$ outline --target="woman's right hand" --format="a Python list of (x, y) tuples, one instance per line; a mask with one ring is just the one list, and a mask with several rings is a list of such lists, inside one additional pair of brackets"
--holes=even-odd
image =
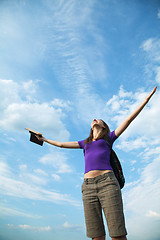
[(46, 139), (42, 136), (35, 134), (36, 138), (40, 141), (45, 141)]

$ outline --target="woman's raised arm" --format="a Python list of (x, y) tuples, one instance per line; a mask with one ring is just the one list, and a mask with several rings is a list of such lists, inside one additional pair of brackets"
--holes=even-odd
[(42, 136), (43, 137), (39, 137), (37, 134), (36, 136), (40, 141), (44, 141), (44, 142), (48, 143), (57, 147), (64, 148), (76, 148), (74, 149), (79, 148), (81, 147), (79, 145), (78, 142), (62, 142), (50, 140), (47, 139)]
[(121, 135), (130, 124), (137, 116), (142, 110), (148, 102), (152, 96), (156, 91), (157, 87), (155, 87), (153, 91), (146, 97), (145, 101), (143, 101), (135, 111), (120, 125), (115, 131), (115, 134), (118, 138)]

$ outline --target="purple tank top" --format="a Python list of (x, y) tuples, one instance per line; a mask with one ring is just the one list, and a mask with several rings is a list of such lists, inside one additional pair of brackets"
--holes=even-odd
[[(85, 144), (85, 147), (84, 146), (84, 141), (86, 140), (78, 141), (78, 143), (81, 149), (83, 149), (85, 148), (85, 173), (86, 173), (92, 170), (112, 170), (112, 168), (110, 164), (110, 149), (107, 143), (104, 139), (98, 139), (100, 140), (93, 141), (90, 143)], [(115, 131), (109, 133), (109, 136), (111, 140), (112, 146), (117, 137), (115, 134)]]

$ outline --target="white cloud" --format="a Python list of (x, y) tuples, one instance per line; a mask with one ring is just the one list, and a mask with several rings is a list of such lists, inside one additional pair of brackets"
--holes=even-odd
[(152, 81), (156, 81), (157, 84), (160, 84), (160, 39), (156, 38), (150, 38), (142, 43), (141, 47), (144, 51), (146, 56), (145, 63), (145, 73), (148, 78), (154, 80)]
[(81, 225), (73, 225), (69, 223), (68, 222), (67, 220), (66, 222), (61, 226), (67, 230), (68, 228), (68, 230), (77, 231), (82, 231), (83, 230), (83, 226)]
[[(148, 145), (149, 141), (147, 137), (142, 137), (144, 136), (140, 137), (138, 136), (137, 138), (133, 140), (129, 139), (128, 142), (127, 140), (123, 140), (123, 137), (121, 141), (120, 139), (120, 144), (116, 144), (116, 146), (117, 148), (122, 150), (126, 152), (143, 148), (148, 147)], [(127, 137), (129, 138), (129, 136)]]
[(156, 77), (156, 81), (159, 85), (160, 83), (160, 67), (156, 67), (155, 69)]
[(1, 194), (10, 196), (14, 196), (20, 198), (30, 199), (34, 200), (45, 201), (53, 202), (59, 204), (69, 203), (70, 204), (76, 206), (81, 206), (81, 203), (73, 199), (70, 195), (66, 194), (62, 194), (55, 191), (51, 191), (46, 189), (36, 185), (40, 183), (36, 181), (32, 182), (28, 182), (29, 180), (21, 178), (19, 178), (13, 174), (13, 170), (9, 168), (7, 164), (0, 162), (0, 190)]
[(114, 95), (113, 96), (110, 100), (109, 99), (106, 105), (109, 106), (110, 106), (110, 107), (112, 111), (116, 111), (119, 110), (120, 106), (120, 104), (118, 96)]
[(37, 169), (33, 171), (35, 172), (35, 173), (39, 175), (46, 176), (48, 176), (48, 174), (44, 171), (41, 169)]
[(160, 218), (160, 213), (155, 212), (151, 210), (149, 210), (146, 215), (148, 217), (153, 217)]
[(127, 192), (127, 188), (133, 187), (139, 183), (141, 181), (139, 180), (131, 182), (125, 184), (125, 189)]
[(65, 101), (62, 99), (56, 99), (58, 98), (54, 99), (55, 100), (51, 101), (51, 105), (53, 105), (55, 107), (63, 108), (70, 109), (71, 102), (69, 101)]
[[(70, 134), (65, 127), (63, 123), (63, 119), (65, 115), (61, 108), (63, 104), (62, 100), (58, 100), (61, 104), (57, 110), (53, 105), (54, 101), (51, 103), (44, 102), (40, 103), (36, 100), (35, 102), (35, 93), (37, 90), (36, 84), (32, 81), (24, 82), (21, 85), (12, 80), (0, 80), (0, 94), (1, 98), (2, 98), (0, 102), (1, 114), (0, 120), (1, 130), (9, 131), (20, 132), (24, 131), (25, 127), (29, 127), (38, 131), (48, 132), (48, 135), (52, 135), (55, 139), (59, 139), (68, 140)], [(67, 103), (65, 103), (65, 107), (67, 107)], [(57, 98), (55, 102), (58, 102)], [(32, 89), (32, 91), (29, 90)]]
[(154, 146), (153, 148), (149, 147), (148, 147), (144, 150), (143, 155), (144, 159), (151, 159), (149, 158), (154, 157), (158, 155), (159, 157), (160, 153), (160, 147), (158, 147)]
[(131, 165), (134, 165), (137, 161), (136, 160), (132, 160), (131, 163)]
[(22, 171), (26, 171), (27, 169), (27, 165), (25, 164), (21, 164), (19, 167), (20, 170)]
[(18, 216), (30, 218), (34, 218), (37, 219), (42, 217), (40, 216), (31, 214), (27, 212), (27, 213), (22, 210), (18, 209), (13, 209), (13, 205), (12, 208), (8, 207), (2, 205), (1, 207), (0, 205), (0, 215), (3, 216)]
[(40, 226), (36, 227), (38, 226), (23, 225), (19, 225), (18, 227), (24, 230), (37, 231), (39, 232), (44, 231), (50, 231), (51, 229), (51, 227), (50, 226), (44, 227), (38, 227)]
[(33, 173), (28, 171), (27, 170), (27, 165), (25, 164), (21, 164), (19, 167), (20, 171), (19, 175), (19, 179), (23, 179), (23, 181), (24, 181), (29, 184), (29, 183), (32, 184), (40, 185), (42, 186), (47, 184), (48, 182), (48, 178), (45, 178), (49, 175), (47, 174), (42, 170), (40, 169), (33, 170)]
[(135, 171), (135, 169), (137, 168), (133, 167), (131, 168), (131, 172)]
[(158, 9), (158, 13), (157, 16), (159, 20), (160, 18), (160, 9)]
[(37, 176), (33, 174), (25, 172), (26, 173), (22, 172), (24, 173), (20, 173), (19, 178), (20, 179), (24, 179), (22, 180), (28, 183), (28, 184), (31, 183), (29, 184), (34, 184), (42, 186), (46, 185), (48, 183), (48, 179), (44, 178), (44, 175), (43, 177), (41, 176)]
[[(160, 178), (159, 174), (160, 160), (160, 154), (159, 157), (155, 159), (144, 168), (141, 172), (139, 180), (135, 182), (128, 184), (124, 189), (124, 201), (125, 211), (127, 214), (127, 225), (130, 236), (129, 236), (131, 240), (135, 238), (145, 240), (147, 235), (147, 239), (156, 239), (156, 237), (160, 235), (160, 229), (158, 228), (159, 222), (155, 219), (159, 219), (160, 215), (160, 204), (159, 206), (160, 198)], [(133, 234), (134, 238), (131, 238)], [(154, 218), (156, 221), (153, 222)], [(145, 231), (145, 235), (143, 234)]]
[(33, 82), (33, 80), (28, 80), (30, 81), (24, 82), (23, 81), (22, 86), (24, 90), (28, 95), (29, 92), (30, 95), (33, 94), (31, 95), (35, 94), (36, 94), (36, 92), (37, 88), (36, 83), (39, 81)]
[(9, 174), (10, 174), (10, 169), (8, 165), (4, 162), (0, 161), (0, 171), (1, 175), (6, 176)]
[[(51, 1), (49, 1), (45, 4), (55, 13), (49, 17), (47, 16), (48, 21), (47, 23), (48, 33), (50, 37), (47, 43), (46, 56), (48, 56), (53, 65), (53, 69), (58, 63), (61, 67), (62, 71), (55, 72), (57, 78), (69, 93), (69, 97), (73, 98), (75, 107), (74, 112), (74, 117), (88, 123), (94, 116), (92, 115), (102, 116), (102, 112), (101, 107), (104, 102), (98, 94), (96, 94), (97, 89), (93, 85), (91, 81), (96, 82), (103, 87), (104, 82), (106, 87), (107, 70), (106, 70), (104, 57), (101, 49), (102, 47), (104, 52), (107, 48), (106, 43), (106, 39), (103, 38), (95, 21), (94, 6), (94, 2), (89, 0), (80, 4), (75, 1), (62, 1), (54, 7)], [(84, 33), (82, 39), (82, 29), (85, 25), (85, 32), (90, 35), (93, 40), (89, 43)], [(57, 5), (61, 6), (57, 12)], [(50, 50), (52, 45), (52, 51)]]
[(120, 98), (131, 98), (133, 94), (133, 92), (128, 92), (122, 87), (124, 86), (120, 86), (119, 95)]
[[(142, 43), (141, 48), (145, 51), (147, 55), (146, 56), (148, 60), (149, 62), (150, 60), (150, 64), (157, 63), (159, 63), (160, 59), (159, 52), (160, 54), (160, 39), (156, 38), (152, 38), (148, 39)], [(151, 68), (150, 70), (152, 70)]]
[(140, 46), (145, 50), (143, 51), (148, 51), (152, 49), (153, 45), (153, 43), (154, 39), (152, 38), (149, 39), (143, 42), (144, 43)]
[(55, 148), (53, 152), (52, 150), (52, 153), (47, 154), (42, 157), (40, 157), (42, 158), (38, 161), (44, 164), (52, 166), (56, 171), (58, 173), (69, 173), (73, 171), (73, 170), (67, 163), (67, 157), (65, 153), (61, 151), (59, 151), (56, 149)]
[(17, 142), (15, 141), (17, 140), (11, 137), (8, 138), (8, 139), (13, 142)]
[(60, 176), (56, 174), (52, 174), (52, 178), (53, 177), (55, 181), (60, 181), (61, 177)]
[(3, 110), (10, 104), (14, 102), (21, 102), (21, 99), (18, 93), (19, 91), (19, 85), (15, 82), (11, 80), (8, 80), (0, 79), (0, 109)]
[(17, 226), (18, 225), (11, 224), (7, 224), (8, 227), (12, 229), (18, 229), (19, 228), (25, 230), (33, 231), (37, 232), (50, 231), (51, 229), (51, 227), (50, 226), (42, 227), (38, 226), (24, 225), (26, 224), (22, 225), (21, 224)]

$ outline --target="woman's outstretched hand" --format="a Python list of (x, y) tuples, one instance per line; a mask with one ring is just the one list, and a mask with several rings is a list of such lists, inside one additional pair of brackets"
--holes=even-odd
[(39, 141), (45, 141), (46, 139), (42, 136), (40, 136), (36, 134), (35, 136), (36, 136)]
[(157, 86), (156, 86), (152, 92), (146, 97), (147, 103), (155, 92), (156, 92)]
[(155, 92), (156, 92), (157, 86), (156, 86), (152, 92), (144, 99), (146, 100), (142, 102), (135, 110), (135, 112), (134, 110), (128, 118), (126, 118), (126, 120), (115, 130), (115, 134), (118, 138), (121, 135), (130, 124), (137, 116), (142, 110), (150, 99)]

